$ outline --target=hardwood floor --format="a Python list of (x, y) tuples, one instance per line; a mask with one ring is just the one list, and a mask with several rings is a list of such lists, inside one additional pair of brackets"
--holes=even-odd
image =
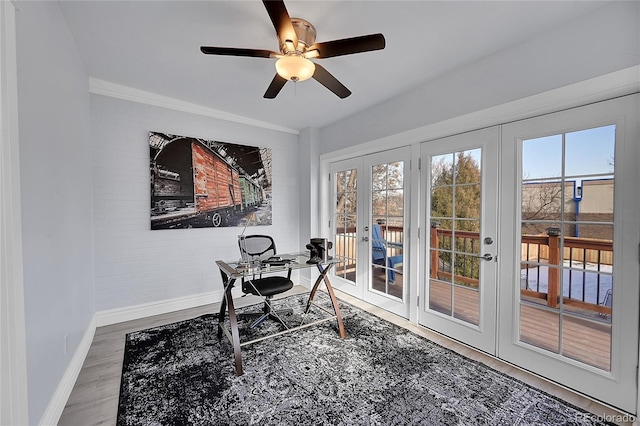
[[(80, 373), (58, 424), (77, 426), (106, 425), (116, 425), (120, 380), (124, 351), (125, 335), (130, 332), (192, 318), (208, 313), (218, 312), (219, 304), (213, 304), (98, 328)], [(473, 359), (480, 361), (498, 370), (598, 415), (622, 415), (616, 411), (513, 366), (408, 321), (402, 318), (336, 290), (337, 297), (429, 339)], [(236, 300), (237, 307), (259, 303), (259, 299), (248, 297)], [(292, 291), (305, 293), (305, 288), (296, 285)], [(289, 292), (286, 296), (293, 294)]]

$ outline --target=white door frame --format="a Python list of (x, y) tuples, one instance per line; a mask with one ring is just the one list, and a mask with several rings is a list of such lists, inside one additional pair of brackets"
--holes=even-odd
[[(367, 241), (362, 241), (361, 246), (366, 246), (362, 266), (366, 265), (366, 273), (364, 277), (364, 300), (403, 317), (408, 319), (410, 311), (409, 307), (410, 281), (409, 276), (405, 271), (410, 271), (410, 243), (411, 237), (410, 226), (411, 216), (410, 212), (411, 200), (411, 150), (409, 146), (363, 156), (365, 172), (363, 177), (366, 179), (365, 196), (363, 200), (368, 204), (362, 213), (364, 219), (363, 226), (368, 227)], [(404, 213), (403, 226), (403, 260), (402, 287), (403, 291), (402, 302), (392, 297), (370, 290), (372, 280), (371, 271), (373, 222), (372, 224), (371, 199), (372, 192), (371, 183), (372, 179), (371, 170), (373, 165), (383, 164), (397, 161), (404, 162), (403, 173), (403, 209)]]
[[(341, 170), (356, 169), (358, 173), (357, 200), (358, 207), (357, 212), (356, 238), (357, 254), (357, 268), (355, 278), (355, 284), (338, 276), (333, 276), (334, 287), (338, 289), (408, 319), (411, 314), (410, 304), (412, 291), (409, 287), (411, 281), (409, 277), (411, 269), (410, 247), (411, 195), (412, 181), (411, 147), (407, 146), (386, 151), (368, 154), (338, 161), (329, 164), (329, 172), (331, 185), (328, 192), (331, 203), (329, 214), (331, 223), (329, 235), (332, 240), (335, 234), (334, 211), (334, 189), (336, 184), (333, 180), (335, 172)], [(403, 296), (401, 304), (397, 299), (369, 290), (370, 281), (371, 255), (371, 234), (372, 230), (370, 205), (371, 193), (370, 189), (371, 173), (370, 168), (373, 163), (382, 164), (388, 161), (393, 161), (397, 158), (404, 163), (404, 211), (403, 242)]]
[(26, 346), (23, 277), (19, 158), (17, 82), (16, 39), (15, 17), (16, 9), (13, 2), (0, 1), (0, 179), (0, 402), (0, 424), (27, 425), (28, 419)]
[[(515, 285), (503, 285), (500, 290), (500, 313), (502, 318), (498, 341), (498, 356), (506, 360), (633, 414), (637, 413), (638, 320), (639, 316), (638, 302), (640, 298), (638, 246), (640, 235), (640, 222), (637, 217), (640, 207), (639, 182), (640, 147), (637, 142), (640, 138), (639, 115), (640, 95), (636, 94), (503, 126), (501, 163), (515, 166), (502, 168), (501, 212), (519, 212), (521, 204), (519, 186), (521, 171), (519, 141), (539, 137), (543, 131), (548, 135), (582, 128), (616, 124), (616, 147), (615, 158), (616, 172), (614, 210), (614, 277), (615, 295), (613, 299), (611, 372), (600, 370), (523, 343), (519, 341), (519, 295)], [(514, 257), (520, 252), (520, 225), (515, 214), (501, 216), (499, 255), (502, 259), (500, 278), (501, 283), (519, 283), (519, 259)]]
[[(322, 200), (320, 226), (325, 236), (330, 237), (327, 225), (330, 218), (329, 187), (328, 176), (329, 166), (332, 162), (380, 151), (390, 148), (411, 145), (413, 160), (420, 158), (420, 143), (464, 132), (516, 121), (616, 98), (640, 91), (638, 76), (640, 65), (636, 65), (627, 68), (531, 96), (470, 113), (379, 138), (355, 142), (350, 146), (343, 147), (320, 155), (320, 170), (323, 177), (320, 181), (320, 195)], [(415, 291), (421, 278), (421, 263), (419, 246), (429, 234), (427, 229), (419, 226), (420, 204), (414, 201), (411, 206), (412, 222), (411, 229), (418, 229), (418, 238), (412, 238), (410, 243), (411, 253), (411, 267), (410, 280), (412, 286), (410, 308), (410, 321), (418, 325), (419, 302), (424, 298), (424, 294)], [(412, 167), (412, 200), (421, 199), (420, 171), (418, 167)], [(513, 249), (513, 245), (499, 248), (499, 257)], [(637, 373), (632, 375), (640, 382), (640, 377)], [(636, 403), (640, 407), (640, 394)], [(635, 160), (640, 164), (640, 159)]]
[[(497, 232), (498, 180), (497, 171), (499, 127), (494, 127), (475, 131), (423, 143), (421, 159), (423, 173), (421, 189), (423, 196), (420, 210), (423, 212), (421, 228), (426, 229), (420, 245), (421, 270), (420, 291), (425, 296), (420, 299), (419, 323), (488, 353), (494, 354), (496, 349), (496, 332), (497, 310), (496, 303), (498, 258), (497, 254), (498, 238)], [(430, 259), (430, 243), (429, 232), (431, 219), (430, 208), (430, 193), (431, 156), (449, 153), (453, 151), (463, 151), (477, 148), (482, 148), (481, 167), (481, 201), (482, 205), (480, 235), (481, 253), (491, 254), (493, 258), (489, 261), (480, 261), (479, 324), (475, 325), (428, 309), (429, 305)], [(493, 244), (485, 244), (481, 241), (486, 237), (492, 238)]]
[[(356, 171), (358, 180), (362, 180), (363, 170), (363, 162), (362, 157), (356, 157), (329, 163), (329, 178), (330, 186), (327, 193), (327, 199), (330, 199), (328, 216), (329, 230), (327, 237), (336, 245), (338, 241), (334, 241), (336, 224), (335, 221), (335, 190), (336, 182), (334, 181), (336, 172), (351, 169)], [(363, 299), (364, 295), (363, 286), (360, 284), (363, 280), (363, 272), (364, 268), (360, 265), (362, 261), (366, 259), (361, 252), (362, 246), (358, 241), (355, 242), (356, 251), (356, 268), (355, 281), (351, 281), (335, 275), (336, 269), (332, 269), (330, 273), (333, 287), (339, 290), (358, 298)], [(361, 237), (361, 231), (363, 214), (359, 207), (364, 196), (362, 185), (358, 184), (356, 188), (357, 205), (358, 207), (356, 217), (356, 236), (357, 240)]]

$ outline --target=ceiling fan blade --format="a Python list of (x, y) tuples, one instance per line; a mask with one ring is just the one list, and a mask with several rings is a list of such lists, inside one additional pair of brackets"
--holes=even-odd
[(270, 58), (280, 56), (280, 54), (269, 50), (254, 49), (242, 48), (218, 47), (206, 46), (201, 46), (200, 50), (205, 54), (222, 55), (232, 56), (255, 57)]
[(293, 43), (294, 49), (298, 44), (298, 38), (283, 0), (263, 0), (263, 3), (268, 13), (276, 31), (281, 46), (288, 40)]
[(316, 63), (315, 66), (315, 71), (312, 77), (319, 82), (339, 97), (343, 99), (351, 95), (351, 91), (348, 89), (341, 83), (323, 67)]
[(263, 97), (269, 99), (274, 99), (279, 93), (285, 84), (288, 80), (284, 78), (277, 74), (276, 74), (273, 79), (266, 91)]
[(374, 34), (337, 40), (313, 44), (307, 51), (311, 52), (317, 49), (318, 53), (317, 58), (326, 58), (384, 49), (386, 43), (383, 34)]

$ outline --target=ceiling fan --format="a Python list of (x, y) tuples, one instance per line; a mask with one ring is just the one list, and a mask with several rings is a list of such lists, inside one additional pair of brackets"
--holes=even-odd
[(288, 81), (298, 82), (313, 78), (319, 82), (339, 97), (344, 98), (348, 97), (352, 92), (347, 88), (323, 67), (309, 59), (321, 59), (383, 49), (385, 45), (385, 40), (382, 34), (374, 34), (319, 43), (315, 43), (316, 31), (312, 24), (301, 18), (290, 18), (283, 0), (263, 0), (264, 5), (275, 28), (279, 43), (280, 52), (257, 49), (201, 46), (201, 51), (205, 54), (269, 58), (279, 58), (275, 64), (277, 72), (265, 93), (263, 98), (274, 99)]

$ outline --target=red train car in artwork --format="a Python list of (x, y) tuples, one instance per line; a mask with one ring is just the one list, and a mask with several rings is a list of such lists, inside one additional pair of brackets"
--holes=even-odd
[(200, 226), (225, 226), (231, 218), (246, 209), (249, 204), (243, 201), (243, 187), (248, 182), (254, 186), (251, 194), (263, 194), (263, 189), (239, 169), (204, 141), (198, 139), (185, 137), (176, 137), (164, 141), (156, 146), (151, 143), (151, 228), (155, 229)]

